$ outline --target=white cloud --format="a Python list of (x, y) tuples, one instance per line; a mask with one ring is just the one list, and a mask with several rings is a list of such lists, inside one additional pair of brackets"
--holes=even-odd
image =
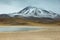
[(20, 8), (14, 6), (2, 4), (0, 4), (0, 14), (3, 13), (11, 13), (20, 11)]

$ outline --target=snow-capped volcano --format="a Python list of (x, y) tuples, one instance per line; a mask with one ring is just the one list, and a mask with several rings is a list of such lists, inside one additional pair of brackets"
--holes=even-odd
[(40, 8), (28, 6), (28, 7), (25, 8), (20, 11), (15, 13), (5, 14), (3, 15), (2, 13), (0, 16), (1, 19), (2, 17), (5, 18), (22, 18), (28, 20), (36, 21), (37, 22), (48, 23), (56, 21), (60, 21), (60, 15), (51, 11), (48, 11)]
[(29, 6), (25, 8), (18, 12), (14, 13), (7, 14), (11, 17), (31, 17), (44, 18), (54, 18), (58, 16), (58, 14), (50, 11), (45, 10), (40, 8)]
[(28, 6), (29, 7), (27, 7), (23, 9), (19, 12), (12, 15), (18, 15), (26, 17), (32, 17), (30, 16), (35, 17), (39, 17), (37, 18), (44, 17), (53, 18), (57, 16), (57, 14), (53, 12), (45, 10), (40, 8)]

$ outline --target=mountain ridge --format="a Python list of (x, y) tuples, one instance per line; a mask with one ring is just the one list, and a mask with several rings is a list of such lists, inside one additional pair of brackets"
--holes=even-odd
[[(36, 17), (40, 17), (38, 18), (42, 17), (46, 17), (53, 18), (57, 16), (59, 14), (52, 12), (50, 12), (46, 10), (35, 7), (30, 7), (32, 6), (28, 7), (30, 6), (27, 7), (23, 9), (19, 12), (16, 14), (18, 15), (26, 17), (30, 17), (28, 16), (32, 17), (30, 16)], [(14, 13), (14, 15), (15, 15), (15, 14)]]
[(0, 18), (21, 18), (25, 20), (29, 20), (37, 22), (50, 23), (51, 22), (60, 21), (60, 15), (56, 13), (42, 9), (35, 7), (27, 6), (29, 7), (26, 7), (20, 11), (15, 13), (7, 14), (0, 14)]

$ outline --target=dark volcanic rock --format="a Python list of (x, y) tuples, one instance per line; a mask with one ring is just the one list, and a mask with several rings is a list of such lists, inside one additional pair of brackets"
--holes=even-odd
[(0, 14), (0, 18), (9, 18), (11, 17), (7, 14)]

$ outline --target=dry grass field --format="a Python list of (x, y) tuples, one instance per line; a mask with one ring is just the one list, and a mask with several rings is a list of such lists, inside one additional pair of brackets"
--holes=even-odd
[(0, 40), (60, 40), (60, 31), (35, 31), (37, 32), (33, 31), (35, 32), (10, 32), (0, 33)]
[[(35, 31), (31, 30), (33, 31), (26, 31), (12, 32), (0, 32), (0, 40), (60, 40), (60, 22), (53, 23), (49, 24), (51, 23), (47, 24), (45, 24), (29, 21), (31, 20), (18, 19), (14, 19), (16, 18), (12, 19), (8, 18), (9, 19), (0, 19), (0, 27), (40, 27), (49, 28), (49, 30), (39, 31), (41, 30)], [(51, 30), (51, 28), (52, 28), (52, 29)], [(55, 28), (55, 29), (54, 30), (54, 28)]]
[(12, 26), (10, 25), (15, 26), (15, 25), (20, 26), (41, 26), (54, 27), (59, 27), (60, 26), (60, 22), (49, 23), (45, 24), (47, 23), (40, 23), (29, 20), (27, 20), (20, 18), (0, 18), (0, 25), (2, 26), (6, 26), (4, 25), (9, 26), (7, 25)]
[(0, 32), (0, 40), (60, 40), (60, 26), (59, 28), (55, 27), (57, 28), (48, 28), (48, 30), (35, 30), (27, 31), (23, 31), (11, 32)]

